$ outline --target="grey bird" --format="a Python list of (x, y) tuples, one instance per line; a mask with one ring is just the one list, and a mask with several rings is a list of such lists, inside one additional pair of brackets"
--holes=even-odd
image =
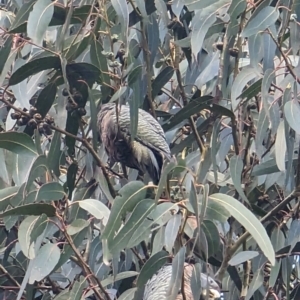
[[(162, 167), (164, 159), (171, 160), (171, 152), (166, 140), (164, 132), (158, 121), (145, 111), (141, 109), (138, 110), (138, 122), (137, 133), (133, 141), (131, 140), (130, 125), (130, 109), (128, 105), (124, 105), (118, 106), (114, 103), (107, 103), (102, 106), (99, 112), (97, 121), (100, 132), (101, 139), (105, 147), (107, 153), (111, 161), (123, 163), (126, 166), (137, 170), (143, 174), (148, 173), (154, 184), (158, 184), (161, 174)], [(116, 114), (116, 106), (118, 110), (118, 118)]]
[[(193, 265), (191, 264), (185, 263), (184, 268), (184, 294), (186, 300), (202, 300), (207, 299), (212, 300), (220, 298), (219, 286), (213, 278), (201, 272), (201, 281), (202, 293), (199, 299), (194, 299), (191, 287), (191, 281), (193, 269)], [(167, 294), (169, 289), (172, 273), (172, 264), (163, 267), (154, 275), (148, 281), (145, 286), (143, 300), (162, 300), (167, 299)], [(175, 299), (178, 300), (183, 300), (183, 296), (180, 290)], [(206, 297), (207, 285), (209, 288), (209, 294), (208, 298)]]

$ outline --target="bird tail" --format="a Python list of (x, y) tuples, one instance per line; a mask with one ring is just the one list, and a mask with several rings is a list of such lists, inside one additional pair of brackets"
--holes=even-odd
[(156, 185), (158, 184), (161, 177), (162, 167), (165, 159), (170, 160), (171, 158), (164, 155), (162, 152), (153, 150), (154, 149), (148, 149), (147, 158), (145, 161), (145, 166), (146, 170), (150, 176), (154, 184)]
[(161, 157), (158, 157), (158, 155), (155, 155), (154, 152), (149, 149), (148, 152), (148, 157), (147, 162), (145, 167), (151, 178), (154, 184), (157, 185), (160, 179), (161, 173), (161, 169), (162, 163), (159, 161)]

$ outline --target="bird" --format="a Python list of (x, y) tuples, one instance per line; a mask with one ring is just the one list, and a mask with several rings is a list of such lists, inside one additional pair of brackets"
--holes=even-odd
[[(166, 140), (165, 134), (161, 126), (153, 116), (140, 108), (138, 110), (138, 121), (137, 132), (133, 140), (131, 139), (130, 124), (130, 109), (128, 105), (117, 105), (111, 102), (102, 105), (97, 116), (97, 125), (100, 132), (101, 139), (109, 158), (113, 162), (119, 162), (130, 168), (138, 170), (140, 174), (148, 173), (154, 184), (157, 185), (160, 179), (164, 159), (171, 160), (171, 152), (168, 144)], [(115, 112), (118, 111), (118, 116)]]
[[(143, 296), (143, 300), (162, 300), (167, 299), (167, 295), (171, 279), (172, 273), (172, 264), (168, 264), (159, 269), (157, 273), (152, 276), (146, 283)], [(215, 280), (211, 277), (201, 272), (201, 283), (202, 291), (200, 299), (194, 299), (192, 291), (190, 282), (192, 277), (193, 268), (193, 264), (185, 263), (184, 266), (184, 294), (186, 300), (202, 300), (207, 299), (212, 300), (220, 298), (220, 290), (219, 286)], [(176, 300), (184, 300), (181, 290), (176, 297)], [(207, 284), (209, 288), (209, 296), (210, 297), (206, 298)]]

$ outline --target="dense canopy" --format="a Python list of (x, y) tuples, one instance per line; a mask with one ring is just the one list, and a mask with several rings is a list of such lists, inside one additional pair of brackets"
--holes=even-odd
[[(59, 1), (43, 0), (13, 1), (3, 0), (0, 12), (0, 170), (0, 299), (54, 300), (73, 299), (122, 300), (143, 299), (151, 279), (167, 270), (171, 280), (159, 281), (169, 300), (210, 297), (217, 294), (207, 291), (201, 278), (208, 275), (217, 285), (224, 300), (300, 300), (299, 278), (300, 228), (299, 214), (300, 158), (299, 50), (300, 46), (300, 1), (240, 0), (89, 0)], [(120, 142), (132, 143), (133, 148), (119, 148), (120, 140), (104, 139), (97, 114), (108, 103), (126, 106), (126, 120), (116, 109), (112, 121), (123, 134)], [(193, 270), (188, 280), (184, 281), (185, 263)], [(116, 158), (108, 150), (109, 142), (116, 146)], [(132, 151), (142, 144), (142, 152)], [(153, 131), (158, 139), (152, 140)]]

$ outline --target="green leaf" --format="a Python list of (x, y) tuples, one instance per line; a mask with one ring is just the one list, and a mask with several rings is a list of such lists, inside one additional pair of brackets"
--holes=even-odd
[(111, 3), (117, 14), (119, 23), (121, 24), (121, 28), (122, 28), (120, 35), (121, 33), (120, 41), (121, 39), (123, 43), (127, 44), (128, 32), (129, 19), (129, 15), (128, 6), (126, 1), (115, 0), (111, 0)]
[(202, 96), (204, 97), (197, 98), (192, 100), (184, 107), (177, 113), (170, 118), (163, 126), (164, 131), (167, 131), (171, 129), (181, 122), (189, 118), (189, 117), (205, 108), (209, 107), (209, 106), (213, 99), (213, 97), (209, 96)]
[(274, 287), (277, 281), (278, 277), (281, 267), (282, 260), (278, 260), (278, 258), (275, 263), (275, 266), (271, 267), (269, 282), (269, 286), (272, 287)]
[[(129, 26), (131, 27), (140, 21), (142, 18), (140, 14), (134, 10), (129, 14)], [(145, 3), (145, 8), (148, 15), (149, 15), (156, 11), (157, 10), (155, 5), (155, 1), (153, 0), (147, 0)]]
[(60, 258), (60, 250), (56, 244), (48, 243), (47, 243), (40, 248), (33, 262), (33, 264), (30, 276), (29, 281), (30, 284), (34, 284), (35, 281), (41, 281), (53, 271), (54, 271), (54, 268), (57, 264)]
[(232, 86), (231, 99), (232, 111), (234, 112), (237, 108), (239, 104), (238, 100), (240, 97), (244, 88), (248, 82), (253, 80), (260, 76), (260, 75), (256, 69), (250, 66), (246, 66), (248, 67), (244, 67), (241, 71), (235, 78)]
[(263, 78), (262, 80), (262, 78), (256, 81), (256, 82), (252, 84), (241, 93), (237, 98), (244, 99), (245, 97), (248, 101), (249, 100), (254, 97), (261, 91), (261, 86)]
[(162, 193), (167, 180), (168, 174), (177, 167), (177, 164), (173, 161), (169, 162), (165, 161), (163, 165), (162, 172), (161, 171), (161, 176), (156, 193), (155, 200), (157, 204)]
[(146, 189), (144, 184), (140, 181), (131, 181), (119, 190), (119, 195), (115, 198), (107, 224), (102, 234), (102, 239), (107, 239), (111, 238), (114, 234), (120, 227), (122, 219), (125, 217), (126, 213), (131, 211), (140, 200), (145, 199), (146, 193)]
[(142, 74), (143, 67), (142, 65), (138, 65), (136, 66), (129, 72), (128, 77), (128, 86), (130, 86), (130, 87), (136, 82), (138, 78), (140, 78)]
[[(270, 174), (274, 173), (279, 172), (278, 166), (277, 165), (275, 159), (270, 159), (270, 160), (263, 162), (258, 165), (254, 166), (252, 173), (253, 176), (258, 176), (263, 175)], [(293, 161), (296, 161), (298, 159), (293, 159)]]
[(70, 63), (66, 65), (66, 70), (69, 81), (71, 79), (77, 79), (84, 78), (85, 84), (87, 83), (90, 89), (95, 82), (100, 82), (99, 80), (101, 72), (100, 71), (97, 67), (91, 64), (81, 62), (83, 63)]
[[(79, 281), (79, 282), (75, 280), (74, 284), (70, 292), (68, 288), (64, 290), (53, 299), (58, 300), (81, 300), (85, 289), (87, 284), (86, 282), (86, 278), (84, 276), (80, 276)], [(88, 293), (84, 294), (87, 296)]]
[[(73, 251), (72, 247), (68, 244), (67, 243), (64, 247), (62, 252), (61, 253), (60, 259), (54, 269), (56, 270), (59, 268), (68, 261), (70, 257), (73, 253)], [(78, 248), (82, 243), (88, 231), (89, 227), (86, 227), (78, 233), (73, 236), (72, 237), (73, 243), (76, 248)], [(74, 299), (72, 298), (71, 298), (69, 299)]]
[(184, 265), (185, 260), (186, 248), (185, 247), (181, 247), (177, 254), (175, 256), (172, 263), (172, 273), (167, 294), (170, 298), (167, 299), (175, 299), (179, 289), (181, 285), (181, 281), (183, 277)]
[(87, 221), (82, 219), (75, 219), (71, 224), (67, 226), (67, 233), (70, 235), (74, 235), (78, 233), (91, 224)]
[(284, 104), (284, 112), (285, 118), (288, 123), (293, 130), (298, 134), (300, 134), (300, 117), (299, 119), (300, 113), (300, 106), (297, 100), (298, 99), (293, 99)]
[(27, 189), (29, 189), (34, 180), (38, 177), (42, 176), (46, 172), (48, 171), (47, 160), (46, 156), (44, 155), (39, 155), (34, 161), (31, 167), (27, 181), (26, 185), (25, 190), (30, 191)]
[(237, 266), (248, 260), (250, 260), (258, 256), (259, 254), (259, 252), (255, 251), (242, 251), (233, 256), (228, 263), (228, 264), (233, 266)]
[(137, 290), (137, 288), (131, 288), (127, 290), (121, 294), (122, 295), (118, 297), (118, 300), (130, 300), (134, 299), (135, 293)]
[(19, 32), (21, 26), (24, 25), (25, 22), (27, 22), (30, 12), (33, 8), (33, 7), (36, 2), (36, 0), (32, 0), (28, 2), (24, 2), (20, 9), (16, 15), (15, 19), (10, 28), (10, 33), (15, 33)]
[(108, 285), (113, 284), (117, 281), (122, 280), (124, 279), (133, 277), (138, 275), (139, 273), (135, 271), (128, 271), (119, 273), (115, 276), (113, 275), (109, 276), (105, 279), (101, 281), (101, 283), (103, 287), (107, 287)]
[(176, 238), (177, 238), (179, 229), (180, 228), (182, 215), (180, 214), (176, 214), (172, 216), (172, 217), (168, 222), (165, 228), (165, 249), (170, 253), (172, 253), (172, 250), (174, 246)]
[(54, 81), (54, 83), (49, 83), (40, 93), (37, 99), (35, 106), (37, 109), (38, 113), (40, 113), (43, 119), (49, 111), (53, 104), (54, 103), (57, 91), (57, 86)]
[[(79, 5), (81, 6), (73, 8), (73, 13), (70, 22), (70, 24), (81, 24), (85, 22), (88, 16), (89, 16), (93, 13), (97, 13), (96, 9), (90, 5)], [(69, 7), (65, 7), (58, 3), (56, 4), (55, 2), (54, 7), (54, 14), (49, 26), (55, 26), (64, 25), (66, 21), (70, 8)]]
[(214, 6), (210, 3), (209, 6), (202, 9), (197, 10), (193, 19), (192, 20), (191, 25), (192, 29), (191, 34), (191, 45), (192, 53), (197, 60), (197, 56), (202, 47), (206, 34), (207, 33), (209, 28), (215, 23), (216, 19), (216, 10)]
[(265, 229), (261, 223), (250, 210), (249, 210), (242, 204), (237, 200), (230, 196), (223, 194), (217, 193), (209, 196), (210, 200), (218, 203), (224, 206), (241, 225), (244, 226), (246, 230), (250, 233), (272, 265), (276, 264), (275, 263), (275, 253), (271, 242), (269, 238)]
[(81, 300), (82, 298), (83, 292), (86, 287), (86, 277), (82, 276), (80, 276), (79, 281), (75, 281), (74, 286), (72, 288), (70, 296), (70, 299), (75, 300)]
[(13, 152), (17, 154), (22, 155), (37, 156), (37, 151), (36, 151), (34, 143), (31, 138), (27, 135), (23, 133), (19, 132), (2, 132), (4, 133), (0, 133), (0, 147)]
[(242, 37), (248, 37), (260, 31), (263, 31), (270, 26), (275, 24), (279, 16), (279, 10), (274, 7), (269, 6), (265, 7), (255, 15), (252, 15), (249, 19), (246, 25), (241, 34)]
[(89, 97), (90, 109), (90, 113), (91, 119), (90, 124), (92, 131), (92, 137), (93, 147), (96, 152), (97, 150), (97, 143), (98, 135), (97, 116), (97, 107), (96, 103), (97, 103), (96, 99), (95, 90), (93, 90), (89, 89)]
[[(74, 136), (77, 136), (79, 128), (79, 124), (80, 120), (79, 116), (77, 114), (73, 114), (73, 111), (68, 111), (67, 116), (66, 128), (65, 129), (66, 131)], [(72, 157), (74, 156), (75, 152), (75, 147), (76, 139), (71, 136), (67, 135), (65, 138), (66, 145), (68, 148), (68, 154)]]
[(152, 83), (152, 97), (153, 99), (157, 96), (161, 89), (172, 77), (174, 73), (174, 69), (170, 66), (167, 66), (159, 73)]
[(27, 63), (16, 70), (12, 75), (9, 80), (9, 85), (15, 85), (21, 82), (26, 79), (30, 76), (34, 75), (42, 71), (50, 69), (59, 69), (61, 66), (60, 60), (58, 56), (47, 56), (45, 57), (40, 57), (32, 60)]
[(235, 155), (231, 157), (229, 165), (230, 167), (230, 172), (234, 186), (241, 197), (248, 205), (249, 203), (249, 201), (244, 192), (243, 188), (241, 187), (242, 183), (241, 181), (243, 168), (243, 161), (241, 157)]
[(65, 197), (65, 193), (62, 185), (57, 182), (49, 182), (51, 183), (46, 183), (42, 185), (38, 192), (36, 196), (36, 201), (42, 201), (46, 202), (51, 201), (57, 201), (62, 199)]
[(57, 214), (56, 213), (55, 207), (49, 204), (46, 204), (37, 203), (33, 204), (29, 204), (21, 206), (11, 209), (7, 210), (4, 212), (0, 214), (0, 218), (7, 216), (12, 216), (31, 215), (39, 215), (43, 214), (43, 213), (49, 217), (53, 217)]
[(133, 142), (135, 139), (137, 132), (138, 127), (139, 109), (139, 103), (135, 100), (138, 100), (137, 97), (134, 97), (134, 101), (130, 101), (129, 105), (130, 107), (130, 125), (131, 141)]
[(155, 207), (154, 200), (150, 199), (146, 199), (138, 202), (136, 206), (133, 210), (132, 213), (126, 223), (112, 240), (108, 240), (108, 245), (111, 253), (117, 253), (127, 246), (128, 242), (136, 230), (141, 224), (144, 220)]
[(193, 270), (191, 278), (191, 288), (194, 299), (200, 299), (201, 297), (202, 288), (201, 281), (201, 265), (200, 263), (196, 263), (193, 267)]
[(0, 79), (0, 83), (2, 86), (6, 78), (8, 72), (10, 72), (12, 65), (15, 60), (19, 50), (17, 49), (11, 51), (6, 61), (5, 62), (3, 69), (1, 71)]
[(275, 143), (275, 153), (276, 163), (278, 167), (279, 170), (283, 172), (286, 170), (286, 162), (285, 164), (286, 153), (287, 147), (285, 133), (285, 121), (283, 120), (281, 120), (277, 130), (277, 133)]
[(213, 221), (209, 220), (204, 220), (202, 224), (201, 223), (201, 228), (203, 231), (205, 235), (207, 242), (208, 252), (210, 256), (212, 256), (219, 251), (220, 247), (220, 240), (218, 228), (216, 226)]
[(30, 12), (27, 24), (27, 31), (28, 35), (36, 45), (42, 46), (43, 39), (46, 32), (48, 26), (51, 20), (54, 10), (54, 6), (52, 1), (50, 0), (37, 0), (33, 7), (33, 10)]
[(156, 229), (164, 225), (172, 218), (174, 212), (175, 215), (178, 211), (178, 207), (176, 203), (162, 203), (158, 205), (154, 208), (154, 209), (135, 232), (129, 241), (127, 247), (131, 248), (138, 244), (146, 238), (151, 231), (151, 228), (155, 227)]
[(9, 203), (10, 205), (10, 199), (14, 197), (17, 193), (19, 189), (19, 187), (15, 186), (11, 187), (9, 187), (1, 189), (0, 190), (0, 211), (1, 211), (5, 210), (8, 205)]
[(18, 240), (20, 244), (21, 249), (25, 256), (29, 258), (29, 259), (33, 259), (36, 255), (38, 250), (35, 246), (35, 243), (37, 239), (44, 231), (47, 226), (47, 218), (43, 213), (40, 217), (30, 216), (24, 219), (19, 228), (18, 233)]
[(5, 64), (9, 57), (10, 52), (11, 54), (11, 49), (13, 40), (12, 36), (9, 36), (6, 40), (3, 46), (1, 47), (0, 52), (0, 72), (1, 74), (4, 68)]
[(150, 257), (143, 266), (139, 275), (137, 279), (137, 287), (141, 287), (146, 284), (149, 279), (160, 269), (168, 262), (169, 256), (168, 252), (167, 252), (163, 250), (159, 252), (158, 252)]
[(102, 54), (103, 48), (101, 44), (96, 40), (94, 39), (91, 44), (90, 53), (91, 58), (91, 62), (100, 70), (100, 81), (102, 85), (101, 88), (102, 96), (102, 100), (104, 103), (108, 102), (107, 96), (108, 97), (109, 96), (111, 92), (110, 83), (110, 79), (108, 71), (107, 58)]
[(55, 131), (52, 139), (48, 155), (47, 157), (49, 169), (53, 171), (55, 175), (59, 177), (60, 173), (60, 159), (62, 155), (63, 155), (61, 149), (60, 151), (61, 145), (61, 133), (60, 133), (57, 131)]
[(256, 271), (253, 275), (252, 281), (251, 282), (249, 286), (249, 288), (247, 294), (245, 298), (245, 300), (250, 300), (255, 292), (256, 291), (262, 286), (264, 281), (264, 277), (263, 270), (260, 268), (256, 270)]
[[(68, 61), (70, 61), (74, 60), (81, 54), (86, 50), (90, 43), (93, 36), (91, 33), (89, 33), (85, 35), (74, 36), (72, 35), (68, 40), (70, 39), (69, 44), (68, 46), (64, 48), (63, 53)], [(64, 46), (66, 46), (66, 41), (64, 41)]]
[(18, 187), (14, 187), (17, 188), (17, 193), (11, 198), (10, 203), (13, 207), (15, 207), (19, 206), (25, 197), (25, 192), (24, 194), (26, 183), (25, 181), (18, 189)]
[(110, 215), (110, 211), (108, 207), (101, 202), (100, 200), (90, 199), (86, 199), (84, 200), (78, 201), (79, 206), (83, 209), (87, 211), (92, 215), (99, 220), (103, 220), (102, 221), (105, 226), (107, 222)]
[(68, 167), (67, 176), (67, 185), (68, 187), (69, 199), (72, 199), (72, 194), (75, 187), (75, 182), (78, 169), (78, 164), (75, 162), (74, 162)]
[[(146, 33), (148, 45), (150, 53), (150, 65), (153, 65), (158, 51), (158, 47), (160, 46), (160, 42), (159, 35), (157, 34), (159, 31), (158, 21), (156, 18), (155, 14), (153, 14), (149, 16), (149, 22), (147, 22), (146, 27)], [(142, 0), (139, 1), (143, 2)]]

